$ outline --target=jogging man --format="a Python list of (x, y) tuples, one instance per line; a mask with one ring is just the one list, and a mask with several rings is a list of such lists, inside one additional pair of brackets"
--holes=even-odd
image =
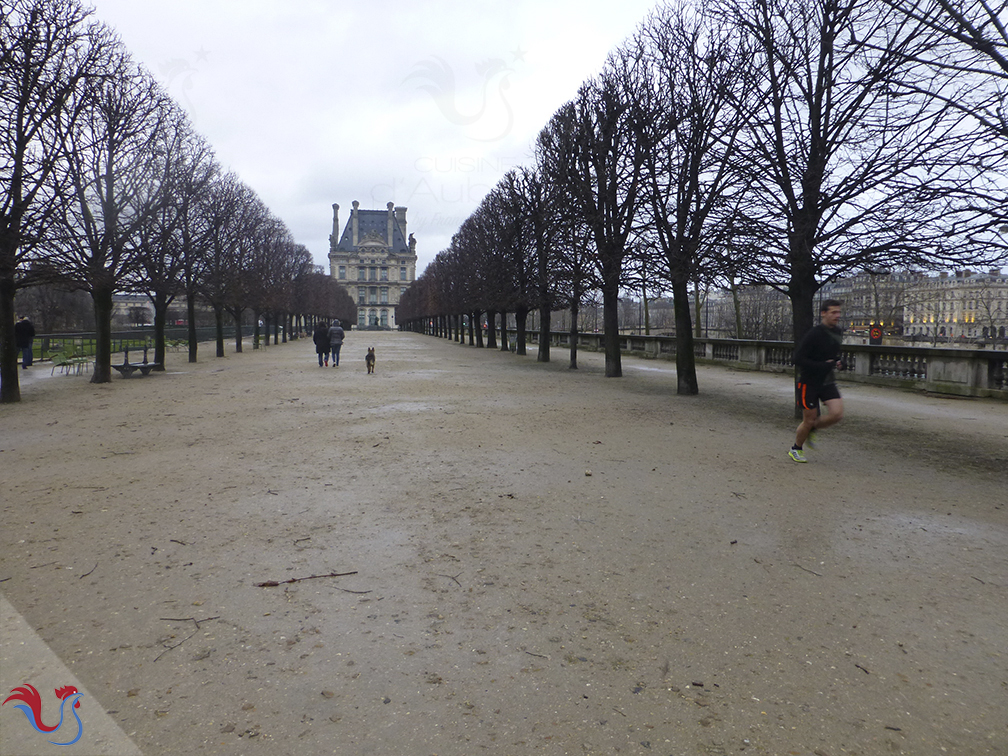
[[(796, 432), (795, 442), (789, 453), (789, 457), (796, 462), (808, 462), (803, 453), (803, 446), (807, 439), (814, 448), (814, 432), (837, 423), (843, 418), (843, 402), (835, 380), (835, 370), (843, 370), (845, 366), (841, 358), (842, 331), (838, 325), (841, 313), (841, 303), (833, 298), (822, 302), (820, 310), (820, 323), (809, 331), (795, 350), (794, 362), (799, 367), (798, 400), (803, 412), (803, 419)], [(827, 414), (820, 417), (820, 401), (826, 405)]]

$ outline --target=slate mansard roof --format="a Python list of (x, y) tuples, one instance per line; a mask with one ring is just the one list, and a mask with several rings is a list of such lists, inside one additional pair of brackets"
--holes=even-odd
[[(346, 222), (339, 242), (335, 250), (336, 252), (351, 253), (359, 252), (369, 239), (379, 239), (384, 247), (387, 243), (387, 228), (389, 213), (385, 210), (363, 210), (356, 210), (358, 221), (358, 246), (353, 246), (352, 215)], [(389, 254), (404, 255), (410, 255), (409, 245), (398, 222), (393, 221), (392, 245), (389, 249)]]

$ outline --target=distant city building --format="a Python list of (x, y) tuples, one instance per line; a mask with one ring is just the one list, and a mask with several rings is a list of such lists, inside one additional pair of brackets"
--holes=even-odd
[(994, 269), (984, 273), (967, 270), (956, 271), (953, 276), (943, 272), (937, 277), (923, 277), (908, 288), (906, 293), (904, 334), (909, 338), (938, 342), (1004, 340), (1008, 331), (1008, 276)]
[(903, 333), (907, 293), (922, 280), (926, 280), (926, 276), (918, 271), (896, 270), (882, 270), (861, 273), (824, 284), (816, 295), (817, 303), (827, 299), (837, 299), (843, 303), (843, 316), (845, 327), (853, 334), (866, 336), (871, 327), (878, 324), (887, 335), (899, 335)]
[(386, 210), (359, 210), (359, 201), (352, 202), (352, 211), (341, 236), (339, 232), (339, 204), (333, 204), (333, 219), (329, 253), (330, 275), (346, 289), (357, 305), (357, 327), (396, 328), (395, 309), (406, 289), (415, 278), (417, 257), (415, 240), (411, 234), (407, 235), (406, 207), (397, 207), (390, 201)]

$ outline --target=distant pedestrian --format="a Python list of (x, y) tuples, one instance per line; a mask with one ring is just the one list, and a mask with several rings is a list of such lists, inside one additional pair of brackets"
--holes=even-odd
[(330, 346), (328, 333), (328, 329), (324, 321), (319, 320), (315, 327), (313, 334), (313, 339), (318, 357), (319, 366), (328, 365), (328, 357)]
[(328, 331), (328, 335), (333, 362), (333, 366), (336, 367), (339, 365), (339, 357), (341, 348), (345, 334), (339, 319), (333, 321), (332, 325)]
[(22, 353), (22, 366), (25, 370), (33, 364), (33, 340), (35, 336), (35, 330), (33, 325), (27, 316), (22, 315), (14, 325), (16, 345)]
[[(799, 369), (798, 400), (802, 409), (803, 419), (796, 432), (795, 442), (789, 452), (789, 457), (796, 462), (808, 462), (803, 453), (803, 445), (807, 440), (812, 449), (815, 445), (815, 432), (837, 423), (843, 418), (843, 402), (835, 378), (835, 371), (845, 369), (841, 353), (843, 333), (838, 324), (841, 313), (841, 302), (828, 298), (822, 304), (820, 310), (820, 323), (808, 332), (795, 350), (794, 360)], [(827, 406), (826, 416), (820, 416), (820, 401)]]

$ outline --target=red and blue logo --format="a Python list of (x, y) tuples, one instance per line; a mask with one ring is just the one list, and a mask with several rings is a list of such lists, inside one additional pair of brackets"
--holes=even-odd
[(21, 710), (35, 730), (45, 735), (57, 732), (64, 724), (65, 709), (67, 702), (71, 702), (71, 711), (77, 723), (77, 734), (73, 739), (65, 742), (47, 741), (53, 745), (66, 746), (76, 743), (81, 737), (83, 730), (82, 722), (76, 711), (80, 706), (80, 699), (83, 694), (79, 693), (76, 687), (68, 685), (55, 689), (55, 694), (60, 700), (60, 719), (58, 724), (54, 726), (45, 725), (42, 719), (42, 701), (39, 693), (30, 683), (12, 690), (10, 695), (2, 702), (1, 706), (11, 701), (22, 701), (13, 707)]

